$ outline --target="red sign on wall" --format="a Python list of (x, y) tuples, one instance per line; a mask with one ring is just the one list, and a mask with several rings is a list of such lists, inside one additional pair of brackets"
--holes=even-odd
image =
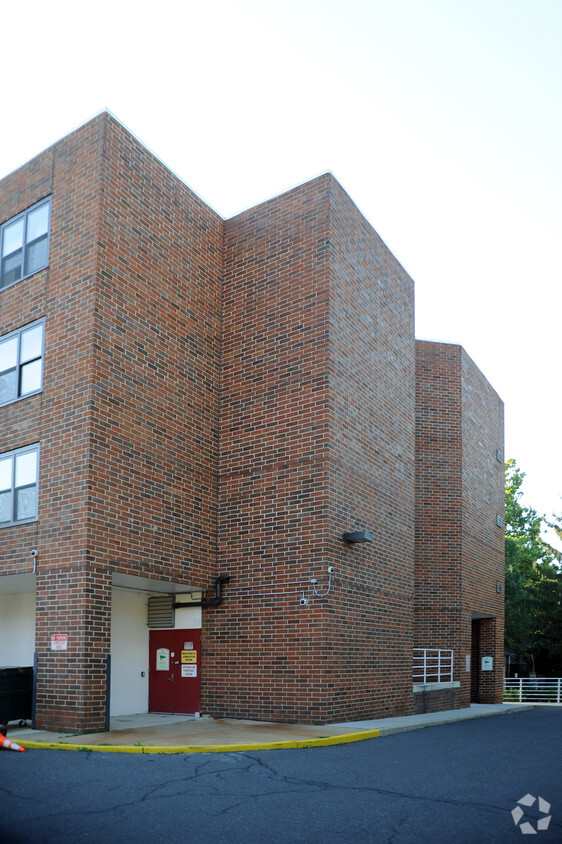
[(68, 634), (51, 634), (51, 650), (56, 651), (67, 650), (68, 646)]

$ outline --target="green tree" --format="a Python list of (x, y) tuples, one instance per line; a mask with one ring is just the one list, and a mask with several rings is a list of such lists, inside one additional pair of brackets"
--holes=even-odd
[[(562, 547), (562, 516), (553, 515), (552, 517), (554, 521), (547, 521), (546, 523), (550, 528), (554, 530)], [(562, 552), (559, 550), (549, 546), (550, 550), (553, 555), (557, 560), (559, 567), (562, 562)]]
[[(510, 653), (532, 657), (538, 670), (544, 673), (562, 673), (562, 577), (555, 559), (560, 554), (540, 537), (543, 530), (549, 523), (532, 508), (523, 506), (521, 502), (523, 481), (526, 475), (517, 466), (513, 459), (506, 462), (506, 534), (505, 547), (506, 571), (505, 604), (506, 608), (505, 637), (506, 648)], [(556, 523), (562, 532), (562, 519), (556, 517)]]

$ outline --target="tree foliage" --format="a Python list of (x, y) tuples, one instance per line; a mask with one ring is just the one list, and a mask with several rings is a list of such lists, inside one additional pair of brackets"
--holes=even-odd
[[(562, 516), (553, 516), (553, 521), (547, 521), (546, 524), (552, 529), (553, 529), (557, 536), (562, 548)], [(553, 555), (557, 559), (559, 566), (562, 561), (562, 552), (549, 546), (551, 551)]]
[(538, 672), (553, 676), (562, 676), (562, 576), (560, 568), (560, 554), (541, 537), (545, 526), (552, 527), (562, 539), (562, 517), (554, 517), (554, 522), (548, 522), (532, 508), (523, 506), (521, 500), (523, 483), (525, 475), (517, 466), (513, 459), (506, 462), (506, 532), (505, 547), (506, 569), (505, 602), (506, 615), (505, 624), (505, 642), (507, 651), (517, 659), (528, 659)]

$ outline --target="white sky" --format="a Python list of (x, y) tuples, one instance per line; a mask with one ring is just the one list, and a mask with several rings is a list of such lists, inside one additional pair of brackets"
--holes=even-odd
[(506, 403), (506, 451), (527, 474), (525, 502), (542, 513), (562, 512), (562, 450), (559, 446), (561, 410), (560, 370), (562, 183), (562, 0), (230, 0), (163, 0), (159, 5), (141, 0), (100, 0), (96, 3), (28, 0), (25, 4), (11, 3), (2, 8), (2, 99), (0, 149), (0, 178), (106, 107), (225, 218), (327, 170), (332, 171), (416, 282), (417, 337), (461, 343)]

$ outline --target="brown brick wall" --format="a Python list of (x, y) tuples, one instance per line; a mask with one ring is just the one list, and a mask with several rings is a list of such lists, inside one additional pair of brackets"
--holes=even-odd
[(302, 582), (325, 571), (325, 539), (328, 528), (329, 350), (329, 177), (323, 177), (228, 221), (225, 226), (225, 268), (221, 394), (219, 535), (219, 567), (232, 577), (221, 609), (204, 616), (203, 708), (210, 713), (285, 720), (326, 720), (323, 666), (331, 657), (325, 649), (326, 614), (317, 600), (302, 610), (298, 603)]
[[(0, 452), (40, 441), (39, 522), (1, 530), (0, 560), (5, 574), (32, 571), (31, 548), (38, 548), (36, 644), (38, 653), (37, 724), (85, 729), (104, 727), (105, 657), (109, 652), (110, 606), (106, 587), (112, 571), (136, 573), (202, 587), (212, 585), (215, 553), (218, 368), (223, 222), (106, 113), (63, 140), (2, 183), (0, 213), (2, 222), (48, 194), (52, 196), (49, 268), (2, 292), (1, 334), (45, 316), (44, 392), (1, 409)], [(50, 634), (71, 632), (68, 652), (51, 652)], [(97, 581), (92, 572), (105, 572), (95, 614), (87, 612)], [(62, 587), (74, 597), (60, 601)]]
[[(502, 599), (494, 590), (501, 576), (503, 531), (495, 526), (496, 509), (502, 513), (503, 467), (494, 460), (503, 427), (501, 402), (459, 346), (418, 343), (415, 629), (414, 633), (414, 364), (413, 283), (331, 175), (324, 175), (225, 223), (110, 116), (103, 113), (0, 183), (0, 218), (2, 222), (46, 196), (53, 196), (49, 268), (1, 292), (0, 335), (45, 316), (44, 392), (0, 409), (0, 453), (40, 441), (39, 521), (0, 531), (0, 571), (8, 575), (32, 571), (31, 548), (38, 548), (36, 641), (38, 656), (37, 726), (83, 730), (104, 728), (112, 573), (139, 575), (205, 590), (218, 572), (231, 576), (221, 607), (203, 609), (202, 707), (208, 714), (321, 723), (412, 712), (411, 646), (455, 647), (457, 679), (470, 645), (471, 615), (479, 616), (479, 648), (499, 654)], [(498, 674), (478, 678), (478, 695), (487, 700), (497, 696)], [(341, 534), (361, 528), (373, 533), (373, 543), (346, 545)], [(68, 652), (50, 651), (52, 633), (69, 633)], [(317, 598), (309, 580), (318, 578), (317, 592), (327, 591), (327, 566), (335, 566), (329, 595)]]
[[(458, 698), (458, 706), (468, 706), (471, 699), (471, 672), (477, 671), (481, 688), (479, 702), (501, 702), (503, 659), (501, 635), (485, 645), (494, 653), (483, 653), (484, 641), (480, 639), (480, 655), (495, 655), (493, 675), (480, 671), (471, 640), (473, 616), (486, 618), (487, 625), (503, 631), (503, 592), (496, 592), (496, 581), (503, 581), (504, 559), (503, 530), (496, 525), (496, 514), (503, 514), (503, 465), (496, 460), (496, 449), (503, 451), (503, 404), (461, 346), (417, 341), (416, 346), (416, 542), (415, 647), (453, 649), (455, 653), (454, 678), (462, 683)], [(466, 657), (472, 655), (471, 671), (467, 671)]]
[[(462, 611), (466, 647), (470, 642), (470, 622), (473, 615), (480, 616), (480, 658), (491, 655), (494, 659), (494, 672), (482, 672), (479, 666), (472, 666), (472, 671), (478, 671), (478, 703), (502, 703), (504, 655), (503, 629), (504, 625), (504, 608), (505, 542), (503, 522), (505, 511), (505, 492), (504, 463), (496, 458), (497, 449), (503, 454), (504, 408), (501, 400), (472, 360), (463, 349), (462, 353), (463, 455), (463, 500), (462, 517), (463, 582)], [(502, 518), (502, 526), (497, 525), (497, 516)], [(501, 585), (501, 593), (495, 588), (498, 581)]]
[[(223, 608), (208, 618), (204, 701), (213, 714), (326, 721), (411, 710), (411, 619), (406, 602), (411, 600), (413, 543), (410, 530), (413, 508), (413, 293), (411, 281), (333, 178), (326, 175), (226, 223), (220, 461), (220, 563), (232, 579)], [(377, 540), (369, 547), (346, 547), (340, 536), (357, 525), (373, 531)], [(319, 600), (304, 581), (317, 576), (320, 595), (326, 590), (328, 564), (336, 567), (331, 594)], [(311, 600), (305, 609), (297, 604), (301, 588)], [(254, 594), (258, 584), (269, 585), (263, 598)], [(388, 683), (388, 669), (394, 670), (393, 683)]]
[(421, 714), (458, 709), (460, 706), (458, 699), (459, 688), (450, 688), (448, 689), (424, 691), (414, 693), (414, 714)]
[[(87, 279), (95, 264), (95, 245), (90, 234), (90, 248), (78, 250), (77, 244), (84, 226), (80, 213), (83, 199), (85, 205), (95, 204), (95, 196), (99, 194), (99, 156), (101, 144), (99, 123), (89, 124), (2, 181), (0, 188), (0, 220), (4, 221), (47, 196), (52, 195), (50, 262), (47, 268), (1, 292), (0, 331), (2, 335), (41, 317), (46, 317), (45, 341), (50, 353), (45, 356), (44, 384), (56, 382), (58, 387), (1, 408), (0, 452), (41, 441), (40, 484), (39, 488), (43, 535), (48, 542), (42, 547), (41, 562), (48, 567), (53, 559), (64, 563), (66, 552), (56, 544), (61, 531), (69, 530), (73, 556), (84, 544), (82, 539), (76, 541), (76, 532), (84, 528), (74, 516), (73, 501), (83, 498), (84, 457), (76, 452), (76, 442), (83, 438), (87, 399), (84, 390), (88, 370), (92, 336), (88, 321), (93, 309), (91, 291), (86, 280), (81, 290), (69, 288), (73, 275), (81, 279), (83, 273), (70, 269), (74, 263), (80, 263)], [(38, 539), (38, 524), (2, 529), (0, 551), (1, 565), (14, 573), (29, 568), (29, 552)], [(83, 167), (78, 199), (76, 195), (78, 177), (73, 176), (76, 155), (81, 155), (92, 165)], [(59, 466), (68, 472), (63, 488)], [(68, 219), (68, 207), (74, 208), (74, 219)], [(80, 295), (80, 307), (71, 307)], [(72, 344), (72, 354), (68, 352), (69, 337)]]
[(96, 341), (91, 362), (93, 373), (90, 514), (89, 537), (91, 561), (131, 574), (150, 572), (153, 577), (207, 588), (213, 581), (215, 557), (218, 388), (223, 221), (117, 123), (108, 117), (104, 148), (105, 174), (103, 186), (95, 323)]
[[(1, 408), (0, 452), (40, 441), (39, 492), (39, 522), (3, 529), (1, 534), (0, 561), (4, 572), (13, 574), (32, 571), (31, 548), (38, 548), (36, 646), (38, 653), (37, 725), (65, 724), (68, 713), (68, 726), (89, 727), (89, 716), (83, 707), (100, 714), (99, 682), (90, 669), (97, 644), (93, 640), (85, 658), (85, 646), (78, 647), (80, 632), (73, 639), (75, 648), (57, 657), (50, 649), (50, 635), (82, 627), (77, 617), (86, 618), (84, 601), (67, 602), (61, 592), (64, 577), (60, 568), (67, 566), (78, 572), (85, 564), (87, 544), (86, 498), (88, 479), (88, 442), (91, 387), (91, 353), (93, 340), (94, 285), (96, 270), (96, 235), (100, 190), (102, 125), (99, 119), (88, 124), (3, 181), (0, 191), (2, 221), (48, 195), (52, 197), (49, 267), (1, 292), (0, 330), (2, 334), (45, 316), (45, 347), (43, 393)], [(79, 575), (74, 575), (74, 584), (80, 592)], [(42, 717), (47, 708), (51, 712), (47, 721)]]
[[(333, 274), (330, 294), (332, 413), (329, 489), (330, 493), (330, 524), (329, 547), (336, 568), (334, 590), (329, 603), (329, 626), (334, 655), (335, 717), (340, 720), (410, 713), (412, 704), (411, 654), (412, 648), (414, 465), (414, 306), (412, 281), (337, 182), (332, 183), (332, 234)], [(373, 543), (347, 545), (341, 541), (342, 532), (366, 530), (373, 534)]]
[(460, 669), (460, 655), (457, 648), (461, 627), (462, 543), (460, 519), (462, 496), (462, 427), (460, 346), (417, 341), (416, 346), (416, 572), (414, 609), (415, 647), (455, 649), (455, 677)]
[[(70, 565), (58, 570), (39, 567), (36, 582), (36, 643), (38, 671), (35, 727), (40, 729), (85, 731), (104, 728), (106, 712), (106, 686), (107, 656), (110, 652), (111, 574), (110, 570), (84, 565)], [(51, 651), (51, 637), (52, 633), (65, 633), (69, 636), (67, 650)]]

